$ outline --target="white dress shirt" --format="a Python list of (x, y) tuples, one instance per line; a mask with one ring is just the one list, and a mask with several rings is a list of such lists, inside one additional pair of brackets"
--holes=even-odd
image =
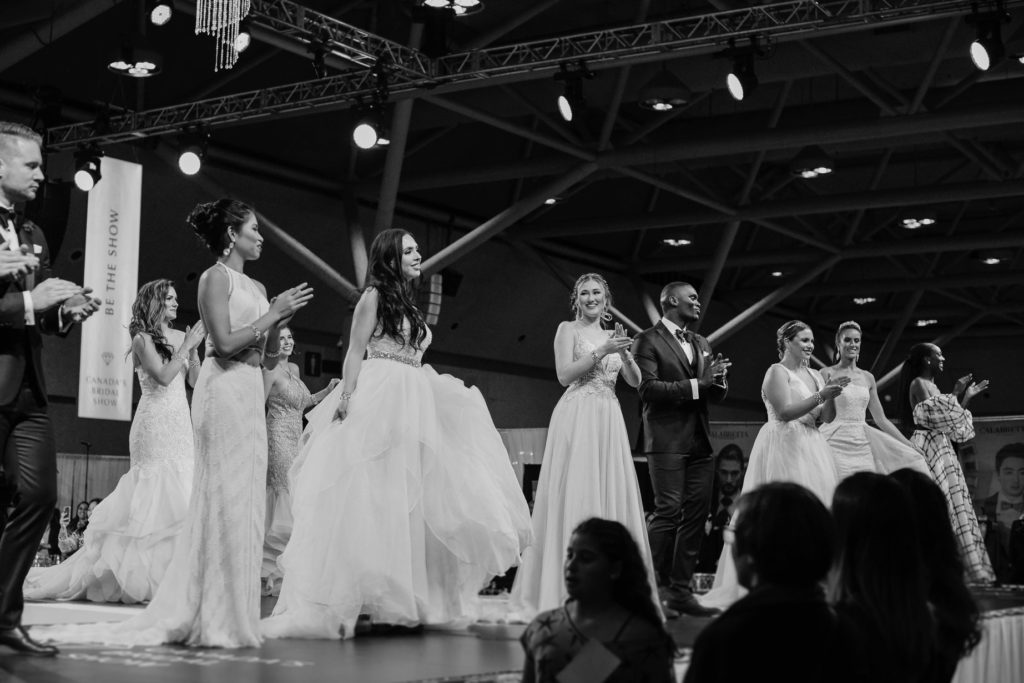
[[(691, 365), (696, 370), (695, 357), (696, 349), (694, 349), (692, 344), (679, 336), (676, 331), (681, 332), (686, 331), (665, 317), (663, 317), (660, 322), (665, 326), (679, 344)], [(690, 381), (693, 399), (699, 398), (699, 387), (697, 379), (690, 379)]]

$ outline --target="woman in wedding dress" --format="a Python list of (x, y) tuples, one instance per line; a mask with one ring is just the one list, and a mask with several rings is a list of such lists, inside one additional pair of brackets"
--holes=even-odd
[(199, 311), (208, 333), (205, 356), (193, 396), (192, 413), (195, 435), (195, 475), (189, 509), (164, 578), (146, 609), (136, 617), (116, 624), (65, 626), (38, 629), (45, 638), (61, 641), (105, 642), (121, 645), (175, 643), (213, 647), (250, 647), (259, 645), (260, 574), (264, 526), (267, 444), (261, 361), (273, 368), (279, 356), (278, 327), (313, 297), (305, 283), (285, 291), (268, 305), (264, 287), (243, 273), (245, 262), (259, 258), (263, 241), (251, 206), (226, 198), (196, 206), (187, 221), (218, 259), (199, 279)]
[(614, 386), (619, 375), (632, 387), (638, 386), (641, 374), (629, 351), (630, 341), (619, 324), (612, 330), (603, 329), (602, 322), (610, 318), (611, 292), (603, 277), (593, 272), (578, 277), (571, 294), (571, 306), (576, 319), (559, 324), (554, 341), (555, 364), (558, 381), (567, 388), (552, 413), (532, 517), (534, 544), (525, 550), (511, 593), (510, 611), (519, 620), (530, 621), (538, 612), (560, 607), (568, 596), (564, 579), (564, 553), (576, 525), (592, 517), (619, 522), (628, 530), (639, 548), (651, 586), (656, 585), (642, 504), (628, 436)]
[(202, 322), (182, 332), (171, 327), (177, 316), (177, 295), (171, 280), (160, 279), (142, 285), (133, 306), (129, 332), (132, 338), (131, 356), (143, 392), (129, 434), (130, 468), (111, 493), (90, 514), (82, 548), (61, 565), (30, 570), (24, 589), (26, 599), (87, 599), (92, 601), (133, 603), (149, 601), (162, 580), (187, 511), (192, 485), (194, 460), (192, 424), (185, 392), (185, 380), (195, 386), (200, 364), (197, 348), (205, 336)]
[(279, 333), (281, 355), (275, 369), (263, 371), (266, 390), (268, 453), (266, 519), (261, 577), (263, 584), (262, 595), (278, 595), (280, 587), (281, 574), (277, 564), (277, 559), (287, 544), (292, 528), (291, 501), (288, 473), (297, 455), (302, 428), (302, 415), (307, 408), (318, 403), (335, 387), (339, 380), (333, 379), (327, 387), (312, 395), (299, 375), (299, 367), (289, 359), (294, 349), (293, 331), (284, 326)]
[[(871, 373), (857, 366), (862, 340), (861, 327), (856, 321), (848, 321), (840, 324), (836, 334), (837, 363), (821, 371), (825, 381), (835, 377), (847, 377), (851, 380), (840, 396), (823, 407), (822, 416), (825, 423), (820, 428), (833, 452), (840, 481), (858, 471), (869, 471), (887, 474), (903, 468), (910, 468), (932, 476), (924, 458), (887, 418), (878, 398), (875, 379)], [(873, 430), (866, 422), (865, 418), (868, 409), (878, 428)]]
[(944, 493), (951, 522), (957, 538), (969, 581), (979, 583), (993, 583), (995, 575), (978, 522), (964, 473), (951, 442), (962, 443), (974, 438), (973, 417), (967, 406), (974, 397), (989, 387), (988, 379), (973, 383), (971, 373), (957, 380), (952, 394), (941, 394), (934, 380), (943, 369), (945, 359), (940, 348), (936, 344), (920, 343), (912, 347), (901, 369), (899, 404), (901, 423), (909, 429), (913, 425), (912, 444), (923, 452), (932, 476)]
[(352, 638), (359, 614), (369, 615), (373, 621), (403, 626), (452, 624), (476, 616), (478, 591), (492, 578), (516, 564), (531, 535), (529, 510), (481, 393), (420, 363), (432, 335), (412, 300), (412, 281), (420, 275), (420, 255), (414, 237), (402, 230), (387, 230), (377, 235), (371, 247), (367, 286), (356, 307), (340, 385), (310, 413), (299, 456), (291, 471), (294, 526), (290, 540), (279, 561), (284, 576), (279, 600), (272, 615), (262, 623), (266, 637)]
[[(808, 366), (814, 349), (814, 337), (809, 325), (793, 319), (778, 329), (776, 338), (780, 361), (770, 366), (763, 381), (761, 394), (769, 419), (758, 433), (749, 458), (742, 489), (744, 493), (768, 482), (781, 481), (797, 483), (809, 489), (827, 506), (831, 505), (832, 496), (839, 479), (831, 449), (815, 423), (823, 404), (831, 403), (850, 382), (850, 377), (835, 377), (826, 382), (819, 372)], [(721, 554), (712, 591), (699, 598), (700, 604), (710, 607), (725, 608), (742, 596), (732, 557), (732, 542), (726, 542)]]

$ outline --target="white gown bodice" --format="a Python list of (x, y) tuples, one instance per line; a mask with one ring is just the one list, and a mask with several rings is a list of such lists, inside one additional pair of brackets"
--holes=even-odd
[(865, 422), (866, 412), (870, 397), (870, 389), (866, 387), (852, 382), (844, 388), (842, 393), (834, 399), (836, 414), (835, 421), (844, 422)]
[[(251, 278), (230, 268), (218, 261), (216, 265), (221, 267), (227, 274), (229, 279), (228, 304), (229, 308), (229, 320), (232, 332), (248, 327), (269, 311), (269, 303), (263, 293)], [(213, 344), (212, 336), (208, 335), (206, 341), (206, 356), (216, 356)], [(254, 342), (248, 347), (263, 351), (263, 344)]]
[[(813, 393), (800, 378), (797, 374), (780, 363), (778, 365), (786, 372), (789, 391), (791, 400), (802, 400), (810, 397)], [(766, 394), (765, 387), (767, 383), (767, 374), (765, 382), (762, 386), (761, 396), (764, 403), (769, 421), (783, 423), (787, 421), (781, 419), (775, 411)], [(820, 406), (799, 418), (787, 422), (798, 422), (810, 427), (814, 428), (817, 415), (820, 411)], [(813, 369), (808, 369), (818, 391), (824, 386), (824, 381), (819, 372)]]
[[(564, 395), (566, 399), (574, 398), (578, 396), (588, 396), (599, 395), (615, 399), (615, 386), (617, 377), (622, 366), (621, 358), (616, 352), (605, 356), (589, 370), (570, 384)], [(573, 357), (574, 361), (584, 357), (588, 357), (597, 347), (585, 338), (577, 331), (574, 336)]]
[(142, 393), (129, 435), (131, 466), (136, 467), (170, 463), (177, 464), (183, 462), (192, 463), (194, 456), (192, 426), (185, 390), (186, 366), (181, 369), (167, 386), (162, 385), (139, 365), (136, 370)]
[(399, 339), (383, 334), (382, 328), (378, 327), (367, 346), (367, 360), (383, 358), (400, 362), (417, 367), (421, 365), (422, 357), (432, 340), (432, 333), (429, 326), (426, 326), (426, 334), (420, 347), (416, 348), (408, 339), (410, 335), (411, 325), (405, 319), (402, 329), (403, 338)]

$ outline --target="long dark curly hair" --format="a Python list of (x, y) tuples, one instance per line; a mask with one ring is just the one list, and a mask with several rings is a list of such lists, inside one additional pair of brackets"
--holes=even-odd
[(653, 591), (648, 579), (647, 572), (638, 546), (627, 528), (619, 522), (594, 517), (583, 521), (574, 529), (573, 534), (586, 537), (597, 545), (600, 551), (612, 562), (621, 564), (621, 574), (612, 582), (612, 599), (626, 610), (655, 626), (673, 652), (676, 648), (676, 644), (662, 622), (652, 597)]
[(404, 340), (403, 323), (407, 319), (410, 325), (409, 342), (413, 348), (420, 349), (427, 333), (427, 326), (422, 314), (415, 304), (415, 282), (406, 279), (402, 272), (403, 238), (411, 233), (400, 229), (388, 229), (378, 234), (371, 244), (366, 288), (375, 287), (379, 293), (377, 315), (381, 330), (380, 335)]
[(934, 609), (939, 625), (940, 635), (962, 658), (978, 645), (981, 637), (980, 610), (965, 582), (965, 567), (948, 513), (944, 495), (938, 485), (924, 473), (909, 469), (901, 469), (890, 475), (909, 495), (913, 503), (918, 535), (923, 556), (928, 598)]
[(148, 334), (152, 339), (159, 355), (167, 362), (171, 360), (174, 350), (161, 331), (161, 325), (166, 309), (165, 299), (170, 289), (174, 287), (173, 281), (166, 279), (158, 279), (146, 283), (139, 289), (136, 299), (132, 307), (132, 314), (129, 326), (129, 332), (131, 339), (141, 332)]
[(933, 345), (929, 343), (919, 343), (912, 346), (900, 370), (899, 385), (896, 414), (899, 419), (901, 428), (906, 434), (914, 431), (913, 407), (910, 403), (910, 388), (912, 383), (923, 371), (926, 359), (932, 355)]

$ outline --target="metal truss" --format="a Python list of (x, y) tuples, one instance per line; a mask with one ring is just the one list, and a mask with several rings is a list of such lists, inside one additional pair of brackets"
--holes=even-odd
[(433, 71), (432, 60), (418, 51), (287, 0), (251, 0), (250, 16), (253, 23), (295, 40), (313, 45), (321, 44), (335, 55), (365, 68), (372, 67), (380, 58), (393, 68), (417, 77), (429, 77)]
[[(732, 40), (756, 36), (765, 43), (964, 15), (972, 11), (970, 0), (839, 0), (828, 2), (797, 0), (673, 19), (459, 53), (431, 60), (420, 52), (284, 0), (252, 0), (252, 10), (258, 24), (305, 42), (327, 40), (331, 51), (364, 68), (314, 81), (285, 85), (119, 116), (102, 123), (81, 123), (50, 129), (47, 140), (48, 149), (68, 148), (87, 143), (108, 144), (171, 132), (200, 123), (211, 126), (264, 118), (278, 114), (329, 107), (345, 108), (369, 96), (374, 86), (370, 68), (381, 58), (387, 63), (391, 96), (428, 90), (443, 91), (454, 86), (479, 87), (511, 77), (538, 78), (567, 61), (585, 60), (592, 67), (619, 65), (667, 54), (699, 54), (724, 47)], [(1024, 0), (1006, 0), (1005, 7), (1024, 6)]]

